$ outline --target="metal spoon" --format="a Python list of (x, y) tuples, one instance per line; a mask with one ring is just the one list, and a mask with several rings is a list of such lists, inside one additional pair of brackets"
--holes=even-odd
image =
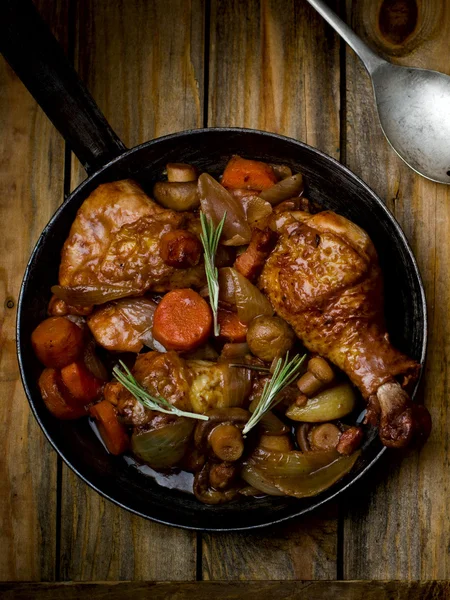
[(433, 181), (450, 184), (450, 77), (437, 71), (393, 65), (379, 57), (321, 0), (307, 0), (350, 46), (362, 61), (371, 78), (381, 126), (387, 140), (400, 157), (416, 172)]

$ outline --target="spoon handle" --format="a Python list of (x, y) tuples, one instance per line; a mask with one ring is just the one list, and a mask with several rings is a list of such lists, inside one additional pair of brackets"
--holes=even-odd
[(307, 0), (312, 7), (316, 9), (319, 14), (325, 19), (356, 53), (362, 61), (366, 69), (370, 75), (382, 64), (386, 62), (381, 58), (359, 38), (347, 24), (329, 8), (323, 0)]

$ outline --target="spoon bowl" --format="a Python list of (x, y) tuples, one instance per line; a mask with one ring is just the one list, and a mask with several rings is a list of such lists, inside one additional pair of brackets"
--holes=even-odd
[(384, 61), (372, 74), (373, 86), (381, 124), (384, 134), (394, 150), (413, 170), (436, 182), (450, 184), (450, 77), (437, 71), (397, 66)]
[(436, 71), (395, 65), (382, 59), (369, 48), (322, 0), (307, 0), (319, 13), (343, 38), (357, 54), (371, 77), (381, 126), (388, 141), (397, 154), (415, 171), (428, 179), (450, 185), (450, 76)]

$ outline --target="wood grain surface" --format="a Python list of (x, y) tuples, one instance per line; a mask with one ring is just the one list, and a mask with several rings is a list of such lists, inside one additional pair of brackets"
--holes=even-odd
[[(302, 139), (339, 159), (340, 124), (339, 119), (340, 98), (339, 39), (306, 3), (292, 0), (269, 0), (242, 2), (238, 0), (215, 0), (211, 3), (208, 112), (208, 125), (249, 127), (266, 130)], [(257, 579), (328, 579), (337, 577), (337, 506), (332, 504), (311, 517), (255, 534), (248, 533), (203, 535), (203, 554), (202, 577), (210, 580)], [(325, 111), (327, 115), (326, 123), (323, 117)]]
[[(64, 146), (63, 141), (8, 65), (2, 58), (0, 66), (0, 129), (2, 133), (0, 153), (0, 191), (1, 231), (0, 238), (1, 266), (0, 271), (1, 293), (0, 316), (0, 546), (0, 579), (52, 580), (55, 575), (56, 531), (56, 495), (57, 457), (44, 437), (29, 409), (19, 376), (15, 348), (15, 331), (16, 305), (23, 275), (29, 255), (41, 231), (63, 198)], [(59, 0), (51, 3), (41, 0), (37, 5), (54, 33), (63, 45), (67, 48), (67, 7), (65, 2)]]
[(213, 598), (217, 600), (248, 600), (257, 598), (261, 600), (332, 600), (338, 598), (342, 600), (393, 600), (447, 600), (450, 596), (450, 584), (446, 582), (397, 582), (383, 583), (374, 581), (356, 582), (291, 582), (270, 581), (264, 582), (219, 582), (169, 583), (147, 583), (143, 582), (56, 584), (0, 584), (0, 594), (7, 600), (27, 600), (32, 597), (36, 600), (77, 600), (82, 597), (88, 597), (94, 600), (129, 600), (138, 598), (140, 600), (203, 600)]
[[(170, 0), (119, 2), (82, 0), (74, 3), (74, 45), (75, 67), (112, 126), (127, 146), (131, 147), (152, 138), (179, 130), (203, 126), (203, 24), (204, 8), (202, 0)], [(130, 579), (191, 580), (196, 578), (196, 534), (146, 521), (120, 509), (91, 490), (64, 465), (62, 477), (61, 536), (61, 580), (124, 580)], [(86, 175), (74, 157), (71, 180), (72, 190)]]
[[(402, 226), (413, 248), (425, 286), (429, 315), (429, 348), (422, 389), (422, 399), (431, 412), (433, 420), (433, 433), (422, 451), (412, 451), (403, 457), (390, 453), (376, 471), (376, 484), (367, 486), (369, 492), (360, 494), (357, 503), (351, 503), (345, 520), (344, 541), (344, 577), (351, 579), (421, 579), (448, 578), (450, 574), (450, 515), (448, 511), (448, 500), (450, 493), (449, 466), (450, 458), (448, 425), (449, 421), (450, 293), (450, 187), (425, 180), (413, 172), (393, 152), (379, 128), (369, 80), (360, 63), (351, 50), (347, 49), (346, 74), (346, 164), (359, 175), (383, 198)], [(347, 3), (347, 18), (358, 34), (386, 57), (400, 64), (431, 68), (450, 74), (449, 42), (450, 36), (450, 0), (409, 2), (405, 0), (387, 1), (360, 0)]]
[[(273, 580), (429, 580), (450, 578), (450, 552), (448, 411), (450, 338), (450, 188), (424, 180), (406, 167), (390, 148), (379, 128), (370, 83), (361, 63), (303, 0), (35, 0), (36, 5), (59, 39), (113, 128), (128, 147), (179, 129), (232, 125), (264, 129), (298, 138), (343, 161), (383, 198), (402, 226), (414, 250), (425, 283), (429, 312), (429, 352), (421, 394), (435, 421), (431, 439), (422, 450), (388, 454), (339, 504), (332, 504), (306, 518), (256, 533), (196, 534), (148, 522), (123, 511), (94, 493), (57, 459), (31, 415), (18, 376), (15, 354), (15, 305), (25, 264), (39, 233), (66, 193), (86, 177), (75, 157), (65, 164), (63, 142), (5, 62), (0, 60), (0, 124), (2, 133), (0, 188), (1, 307), (0, 383), (2, 398), (0, 413), (0, 581), (87, 581), (148, 580), (179, 582), (163, 584), (0, 584), (1, 598), (77, 598), (82, 594), (97, 598), (269, 598), (346, 598), (388, 599), (448, 598), (448, 583), (300, 582)], [(436, 69), (450, 74), (450, 0), (329, 0), (371, 47), (395, 62)], [(268, 580), (247, 585), (236, 580)], [(211, 580), (200, 585), (194, 579)]]

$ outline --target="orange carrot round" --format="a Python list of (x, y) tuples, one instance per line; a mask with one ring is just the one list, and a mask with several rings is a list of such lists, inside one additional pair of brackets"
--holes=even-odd
[(222, 177), (221, 183), (224, 187), (234, 189), (249, 189), (257, 191), (261, 191), (274, 185), (277, 181), (276, 175), (272, 167), (266, 163), (258, 161), (245, 159), (238, 156), (233, 156), (226, 167)]
[(186, 351), (194, 349), (207, 341), (212, 329), (212, 314), (210, 306), (198, 293), (190, 289), (177, 289), (166, 294), (161, 301), (154, 314), (153, 329), (153, 337), (169, 350)]
[(47, 367), (61, 368), (75, 361), (84, 350), (85, 340), (83, 329), (72, 321), (64, 317), (51, 317), (41, 322), (32, 333), (31, 340), (33, 348), (39, 361)]
[(119, 455), (123, 453), (128, 449), (129, 443), (129, 437), (125, 427), (119, 422), (115, 408), (110, 402), (104, 400), (90, 408), (89, 413), (96, 421), (99, 432), (109, 452), (114, 455)]
[(218, 309), (218, 322), (220, 326), (220, 337), (229, 342), (238, 343), (246, 341), (246, 337), (248, 326), (240, 321), (237, 314), (223, 309)]
[(50, 412), (57, 418), (66, 420), (77, 419), (87, 414), (83, 406), (77, 405), (71, 397), (69, 393), (64, 387), (59, 371), (53, 368), (45, 368), (39, 378), (38, 383), (44, 403)]
[(83, 405), (87, 404), (98, 398), (102, 390), (103, 384), (100, 380), (93, 375), (83, 362), (79, 361), (68, 365), (61, 370), (61, 377), (64, 384), (75, 400)]

